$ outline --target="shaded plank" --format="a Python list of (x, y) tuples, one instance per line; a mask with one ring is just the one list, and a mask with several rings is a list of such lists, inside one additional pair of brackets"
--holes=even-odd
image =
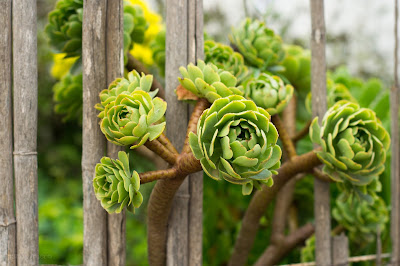
[(0, 158), (0, 183), (2, 184), (0, 187), (0, 266), (14, 266), (16, 263), (16, 230), (14, 210), (13, 179), (13, 166), (12, 162), (13, 152), (12, 148), (13, 144), (12, 133), (12, 75), (12, 26), (11, 22), (12, 18), (12, 2), (10, 0), (0, 2), (0, 29), (0, 118), (0, 129), (0, 151), (1, 149)]
[(84, 255), (84, 265), (91, 265), (96, 266), (107, 265), (107, 219), (106, 212), (101, 206), (94, 193), (92, 182), (94, 175), (95, 166), (100, 160), (104, 154), (105, 148), (105, 139), (99, 128), (97, 114), (94, 106), (99, 100), (99, 92), (107, 87), (106, 72), (106, 12), (107, 0), (84, 0), (82, 46), (83, 74), (83, 99), (82, 166), (84, 222), (84, 243), (83, 247)]
[(38, 246), (38, 217), (37, 194), (37, 90), (38, 83), (37, 80), (37, 14), (36, 1), (32, 0), (14, 0), (12, 9), (13, 13), (12, 26), (13, 24), (13, 65), (14, 73), (13, 77), (14, 83), (13, 100), (14, 126), (14, 160), (14, 167), (16, 202), (17, 238), (17, 261), (18, 265), (38, 265), (39, 261)]
[[(123, 44), (123, 1), (121, 0), (107, 1), (107, 30), (106, 34), (107, 76), (107, 85), (117, 78), (123, 76), (124, 63)], [(107, 222), (108, 231), (107, 235), (108, 239), (108, 265), (119, 266), (125, 265), (126, 261), (126, 218), (126, 213), (125, 210), (118, 214), (108, 214), (107, 217), (108, 221)], [(124, 150), (124, 147), (115, 145), (110, 142), (107, 142), (107, 156), (113, 158), (118, 158), (118, 152)]]
[(394, 44), (394, 84), (391, 89), (391, 98), (390, 96), (391, 104), (390, 108), (391, 114), (391, 149), (392, 153), (391, 158), (391, 203), (392, 207), (391, 216), (391, 228), (392, 254), (391, 261), (393, 265), (400, 265), (400, 158), (399, 125), (398, 121), (399, 113), (399, 92), (398, 69), (398, 0), (395, 0), (394, 6), (395, 4), (394, 37), (395, 37)]
[[(324, 0), (310, 0), (311, 10), (311, 24), (312, 28), (311, 39), (311, 76), (312, 106), (313, 116), (318, 116), (320, 122), (327, 109), (326, 90), (326, 70), (325, 47), (325, 32), (324, 9)], [(329, 184), (318, 179), (314, 179), (314, 212), (316, 228), (316, 261), (317, 265), (331, 265), (331, 247), (330, 232), (331, 228), (330, 209), (330, 197)]]

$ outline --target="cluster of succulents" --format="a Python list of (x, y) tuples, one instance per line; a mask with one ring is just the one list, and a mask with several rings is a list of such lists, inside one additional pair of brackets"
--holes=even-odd
[(126, 207), (129, 211), (134, 212), (135, 208), (139, 208), (143, 201), (143, 197), (139, 190), (140, 188), (140, 179), (138, 173), (135, 171), (131, 171), (129, 164), (129, 155), (121, 151), (117, 154), (119, 159), (111, 159), (108, 157), (103, 157), (100, 163), (95, 166), (95, 176), (93, 181), (93, 185), (96, 197), (100, 201), (103, 208), (109, 213), (119, 213)]
[(280, 36), (274, 33), (274, 31), (266, 26), (262, 21), (247, 19), (237, 28), (232, 29), (232, 34), (228, 35), (232, 44), (243, 56), (248, 65), (264, 70), (268, 69), (268, 68), (279, 64), (285, 58), (285, 52), (283, 47), (283, 43)]
[(55, 106), (55, 112), (60, 114), (64, 114), (64, 121), (76, 118), (80, 118), (82, 115), (82, 91), (83, 93), (82, 84), (82, 73), (77, 75), (72, 75), (68, 73), (57, 83), (53, 87)]
[(115, 144), (123, 146), (132, 145), (131, 150), (142, 145), (148, 140), (152, 141), (160, 136), (165, 128), (165, 124), (162, 120), (166, 110), (167, 105), (165, 101), (158, 97), (155, 97), (155, 92), (149, 93), (152, 82), (152, 75), (144, 75), (140, 76), (135, 70), (128, 74), (128, 79), (120, 78), (114, 81), (107, 90), (102, 91), (100, 94), (101, 103), (96, 105), (96, 109), (100, 111), (99, 117), (101, 118), (100, 126), (101, 130), (108, 140)]
[(390, 140), (388, 132), (384, 128), (376, 115), (372, 110), (365, 108), (361, 108), (358, 104), (343, 100), (338, 102), (327, 111), (322, 121), (322, 126), (318, 125), (318, 118), (314, 119), (310, 127), (310, 135), (312, 142), (321, 145), (322, 150), (316, 153), (324, 165), (323, 171), (335, 181), (341, 183), (345, 187), (350, 187), (349, 191), (354, 191), (360, 196), (367, 194), (368, 191), (367, 186), (373, 182), (385, 169), (384, 163), (386, 159), (386, 154), (389, 148)]
[(186, 68), (182, 67), (179, 69), (183, 77), (178, 80), (184, 88), (201, 98), (206, 98), (211, 103), (220, 98), (223, 98), (232, 95), (243, 95), (243, 91), (242, 86), (236, 87), (237, 79), (231, 72), (221, 69), (211, 63), (206, 64), (203, 60), (197, 60), (197, 67), (191, 63)]
[(190, 146), (195, 157), (199, 160), (206, 174), (217, 180), (223, 179), (229, 182), (242, 185), (242, 191), (246, 196), (252, 192), (254, 186), (258, 188), (263, 184), (272, 185), (272, 176), (280, 166), (281, 150), (276, 143), (278, 139), (278, 133), (275, 127), (270, 121), (270, 115), (264, 109), (259, 107), (252, 101), (238, 95), (232, 95), (227, 97), (215, 100), (211, 107), (203, 112), (197, 126), (197, 134), (191, 133), (189, 137)]
[(245, 96), (250, 99), (251, 99), (259, 106), (266, 109), (266, 110), (270, 115), (274, 115), (281, 112), (287, 105), (291, 99), (294, 91), (293, 86), (289, 85), (285, 85), (281, 78), (277, 76), (270, 75), (266, 73), (262, 73), (258, 76), (250, 79), (246, 82), (245, 89)]

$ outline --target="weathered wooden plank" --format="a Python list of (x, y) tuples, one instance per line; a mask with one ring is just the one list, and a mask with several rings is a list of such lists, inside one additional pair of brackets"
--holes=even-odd
[(333, 237), (332, 246), (333, 244), (333, 249), (332, 254), (333, 252), (333, 258), (332, 258), (334, 266), (345, 266), (349, 265), (348, 261), (349, 257), (349, 251), (348, 238), (343, 234), (341, 234), (341, 235)]
[(394, 84), (391, 89), (391, 140), (391, 149), (392, 153), (391, 158), (391, 203), (392, 207), (391, 216), (391, 226), (392, 254), (391, 261), (393, 265), (400, 265), (400, 157), (399, 124), (398, 120), (399, 114), (399, 91), (398, 68), (398, 0), (395, 0), (395, 10), (394, 33), (395, 37), (394, 44)]
[(96, 266), (107, 265), (107, 218), (106, 213), (95, 196), (92, 183), (95, 166), (104, 154), (105, 148), (105, 139), (100, 130), (98, 123), (97, 112), (93, 107), (99, 100), (98, 96), (99, 92), (107, 87), (106, 72), (106, 12), (107, 0), (84, 0), (82, 47), (83, 73), (83, 132), (82, 139), (83, 143), (82, 152), (82, 167), (83, 189), (84, 200), (83, 204), (84, 212), (84, 264)]
[[(202, 236), (203, 232), (203, 173), (202, 171), (189, 176), (189, 192), (190, 196), (189, 209), (189, 229), (189, 243), (188, 247), (189, 253), (188, 265), (197, 266), (202, 266), (202, 248), (203, 240)], [(188, 41), (189, 47), (188, 61), (193, 62), (204, 57), (203, 22), (203, 0), (188, 1), (189, 6), (188, 13), (189, 22), (188, 27)], [(193, 108), (189, 108), (191, 113)]]
[(37, 195), (37, 83), (37, 14), (36, 1), (32, 0), (14, 0), (12, 9), (13, 13), (12, 26), (13, 24), (13, 67), (14, 73), (13, 77), (14, 83), (13, 100), (14, 128), (14, 167), (16, 202), (17, 238), (17, 265), (38, 265), (39, 261), (38, 246), (38, 218)]
[[(123, 76), (124, 59), (123, 48), (123, 0), (115, 0), (113, 1), (107, 1), (107, 30), (106, 34), (107, 76), (107, 85), (117, 78)], [(126, 218), (125, 220), (126, 214), (124, 211), (119, 214), (107, 214), (108, 220), (107, 224), (108, 230), (108, 265), (124, 266), (126, 262)], [(118, 158), (118, 152), (124, 149), (122, 146), (115, 145), (110, 142), (107, 142), (107, 156), (114, 158)]]
[[(166, 3), (166, 98), (168, 105), (166, 116), (167, 124), (167, 135), (178, 151), (182, 150), (186, 132), (187, 122), (189, 118), (188, 111), (188, 105), (177, 100), (174, 91), (178, 84), (177, 76), (180, 76), (179, 67), (187, 65), (188, 59), (188, 11), (187, 0), (167, 0)], [(189, 197), (189, 183), (187, 178), (181, 185), (174, 198), (168, 224), (167, 241), (167, 252), (166, 265), (188, 265), (188, 227)]]
[[(313, 116), (318, 116), (321, 122), (322, 118), (326, 111), (327, 106), (326, 97), (326, 71), (325, 48), (325, 33), (324, 10), (324, 0), (310, 0), (311, 10), (311, 22), (312, 26), (311, 41), (311, 68), (312, 66), (311, 76), (312, 106)], [(316, 228), (316, 262), (318, 266), (331, 265), (331, 247), (330, 232), (331, 228), (330, 211), (330, 199), (329, 184), (318, 179), (314, 179), (314, 212)]]
[(12, 120), (12, 33), (12, 2), (10, 0), (0, 2), (0, 36), (0, 118), (0, 148), (0, 183), (2, 184), (0, 187), (0, 266), (12, 266), (16, 265), (16, 230), (14, 210), (13, 175), (13, 168), (12, 159), (13, 155)]

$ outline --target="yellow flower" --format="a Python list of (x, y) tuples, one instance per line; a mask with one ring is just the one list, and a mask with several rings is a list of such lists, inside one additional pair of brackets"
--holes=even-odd
[(58, 54), (53, 54), (53, 61), (54, 61), (53, 65), (51, 69), (51, 75), (55, 78), (59, 80), (61, 80), (62, 77), (66, 75), (72, 66), (76, 61), (79, 57), (75, 57), (63, 58), (67, 55), (64, 53), (60, 53)]

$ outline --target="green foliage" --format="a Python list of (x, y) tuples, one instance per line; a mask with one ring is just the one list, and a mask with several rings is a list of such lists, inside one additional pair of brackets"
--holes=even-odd
[(206, 64), (201, 60), (197, 60), (197, 66), (189, 64), (186, 70), (183, 66), (179, 69), (183, 77), (178, 80), (184, 88), (199, 97), (208, 99), (207, 100), (211, 103), (218, 99), (232, 95), (243, 95), (242, 86), (236, 87), (237, 81), (236, 77), (228, 71), (222, 69), (218, 69), (218, 67), (211, 63)]
[(278, 64), (284, 59), (285, 55), (281, 38), (280, 36), (275, 34), (273, 30), (267, 28), (263, 22), (256, 20), (247, 19), (242, 22), (238, 28), (233, 28), (229, 38), (231, 42), (239, 51), (244, 57), (246, 64), (260, 69), (261, 70), (265, 70)]
[(125, 53), (132, 48), (134, 43), (143, 43), (144, 39), (145, 32), (149, 25), (144, 16), (144, 13), (142, 7), (138, 5), (133, 5), (128, 1), (124, 1), (124, 18), (123, 16), (124, 24), (124, 49)]
[(152, 56), (154, 61), (159, 69), (160, 73), (163, 77), (165, 74), (165, 47), (166, 33), (165, 28), (159, 32), (151, 43), (150, 46), (153, 52)]
[(64, 121), (77, 119), (81, 120), (82, 114), (82, 73), (76, 75), (72, 75), (69, 73), (53, 86), (54, 100), (56, 104), (54, 109), (56, 113), (64, 115), (63, 119)]
[(252, 191), (255, 185), (258, 189), (261, 183), (272, 186), (272, 174), (278, 173), (274, 170), (280, 168), (281, 149), (276, 143), (278, 138), (278, 134), (276, 129), (270, 121), (270, 115), (263, 109), (256, 106), (253, 101), (247, 100), (241, 96), (237, 95), (232, 95), (215, 101), (210, 108), (204, 111), (197, 125), (197, 135), (192, 132), (189, 136), (190, 146), (194, 155), (201, 163), (203, 170), (211, 177), (217, 180), (223, 179), (229, 182), (242, 185), (242, 191), (244, 195), (249, 195)]
[(204, 45), (205, 63), (211, 63), (215, 65), (220, 69), (228, 71), (232, 74), (237, 78), (239, 84), (248, 74), (248, 70), (244, 63), (243, 57), (240, 53), (234, 52), (232, 48), (229, 46), (216, 42), (212, 40), (205, 40)]
[(313, 235), (313, 236), (306, 240), (306, 245), (301, 250), (301, 262), (310, 262), (315, 261), (315, 235)]
[(143, 201), (142, 195), (139, 191), (140, 185), (140, 179), (138, 173), (135, 171), (131, 172), (129, 165), (129, 157), (125, 152), (119, 151), (118, 156), (119, 160), (114, 160), (108, 157), (103, 157), (100, 163), (96, 165), (95, 177), (93, 181), (93, 185), (96, 197), (100, 201), (103, 208), (109, 213), (120, 213), (126, 206), (129, 211), (134, 212), (135, 208), (139, 208)]
[(284, 84), (281, 78), (277, 76), (273, 76), (266, 73), (262, 73), (257, 77), (252, 78), (245, 82), (245, 96), (250, 99), (254, 101), (259, 107), (265, 108), (270, 115), (274, 115), (283, 111), (283, 110), (291, 99), (294, 91), (293, 86)]
[(128, 75), (128, 79), (123, 78), (119, 78), (112, 82), (109, 89), (102, 91), (100, 95), (101, 103), (96, 105), (96, 109), (101, 110), (99, 117), (102, 118), (100, 125), (101, 130), (108, 140), (115, 144), (123, 146), (132, 145), (131, 149), (141, 146), (148, 140), (153, 140), (159, 137), (165, 129), (165, 122), (160, 121), (163, 117), (165, 113), (167, 105), (165, 101), (157, 97), (153, 98), (148, 92), (152, 83), (152, 75), (142, 75), (142, 78), (135, 70)]
[(353, 197), (352, 200), (343, 200), (346, 195), (340, 195), (336, 200), (336, 205), (332, 212), (334, 219), (348, 231), (350, 239), (356, 243), (360, 244), (364, 244), (364, 242), (371, 242), (375, 240), (378, 228), (382, 234), (386, 230), (386, 226), (389, 220), (389, 213), (385, 203), (379, 196), (375, 198), (372, 204), (361, 200), (357, 197)]
[(389, 134), (383, 127), (372, 110), (364, 108), (360, 108), (358, 104), (349, 102), (344, 100), (337, 103), (327, 111), (323, 119), (321, 128), (318, 124), (318, 118), (314, 119), (310, 127), (310, 135), (312, 142), (321, 145), (322, 151), (317, 152), (318, 157), (325, 165), (323, 171), (339, 184), (342, 189), (346, 190), (350, 194), (354, 192), (358, 196), (371, 201), (371, 196), (366, 194), (373, 194), (375, 186), (370, 186), (367, 190), (367, 185), (371, 184), (384, 170), (384, 163), (386, 158), (386, 154), (390, 143)]

